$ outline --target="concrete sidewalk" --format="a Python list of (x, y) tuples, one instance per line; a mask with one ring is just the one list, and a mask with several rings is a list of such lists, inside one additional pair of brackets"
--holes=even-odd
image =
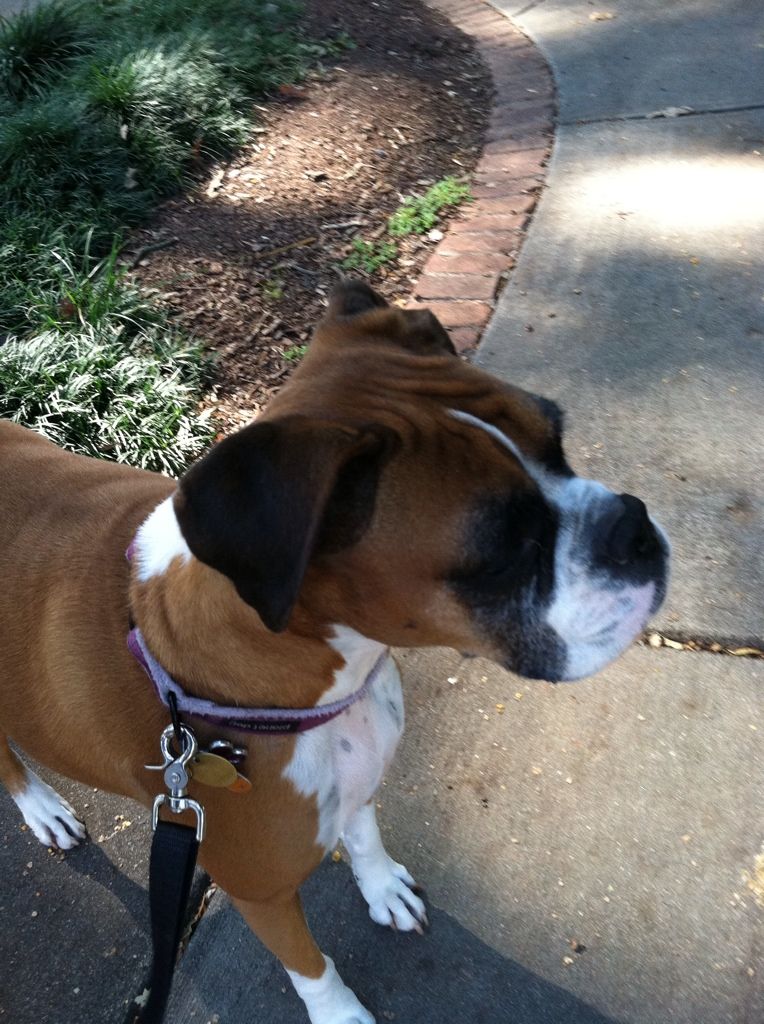
[[(560, 88), (560, 120), (546, 187), (520, 261), (501, 299), (478, 356), (485, 367), (558, 399), (569, 414), (568, 449), (578, 470), (644, 497), (671, 535), (675, 555), (673, 587), (657, 625), (673, 636), (755, 642), (764, 634), (764, 390), (764, 10), (743, 0), (696, 0), (665, 5), (646, 0), (603, 7), (614, 19), (592, 22), (590, 3), (551, 1), (537, 4), (499, 4), (518, 20), (548, 54)], [(653, 117), (657, 111), (693, 110), (683, 117)]]
[[(764, 1017), (764, 893), (753, 879), (764, 836), (764, 662), (730, 656), (635, 648), (598, 678), (564, 688), (519, 680), (484, 662), (464, 662), (452, 651), (402, 655), (408, 718), (406, 738), (379, 802), (388, 849), (427, 887), (433, 927), (425, 937), (394, 935), (371, 924), (346, 864), (327, 862), (305, 888), (306, 911), (322, 946), (381, 1024), (759, 1024)], [(596, 6), (577, 0), (500, 5), (544, 48), (559, 84), (561, 120), (547, 185), (521, 255), (478, 355), (485, 368), (559, 400), (569, 413), (568, 450), (575, 469), (647, 498), (675, 541), (674, 585), (658, 625), (667, 635), (763, 643), (764, 571), (760, 559), (764, 502), (761, 341), (764, 336), (764, 15), (744, 0), (632, 0)], [(14, 807), (0, 806), (0, 870), (3, 876), (0, 1007), (14, 1024), (121, 1023), (124, 1006), (143, 981), (148, 953), (144, 891), (148, 840), (144, 816), (120, 830), (121, 806), (81, 790), (69, 798), (86, 811), (91, 833), (109, 838), (59, 861), (15, 828)], [(200, 922), (179, 969), (168, 1024), (305, 1024), (306, 1018), (282, 971), (261, 948), (221, 894)], [(688, 116), (651, 118), (650, 113), (692, 107)]]

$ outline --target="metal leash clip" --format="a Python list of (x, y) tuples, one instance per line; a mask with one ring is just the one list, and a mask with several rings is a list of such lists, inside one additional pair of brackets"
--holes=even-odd
[(198, 746), (194, 733), (184, 725), (179, 726), (182, 742), (182, 752), (176, 756), (172, 750), (172, 742), (176, 734), (176, 727), (172, 723), (164, 729), (161, 738), (161, 750), (164, 761), (162, 765), (145, 765), (146, 769), (164, 771), (164, 779), (170, 794), (160, 794), (155, 797), (152, 812), (152, 830), (157, 830), (160, 807), (165, 803), (174, 815), (189, 810), (196, 814), (196, 840), (202, 842), (205, 829), (205, 813), (201, 804), (187, 796), (187, 787), (192, 774), (188, 767), (198, 753)]

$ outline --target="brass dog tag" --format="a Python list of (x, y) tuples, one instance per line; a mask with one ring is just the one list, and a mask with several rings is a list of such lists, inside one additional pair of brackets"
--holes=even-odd
[(237, 781), (238, 774), (234, 765), (224, 757), (209, 752), (201, 751), (193, 762), (192, 771), (193, 780), (209, 786), (227, 788)]

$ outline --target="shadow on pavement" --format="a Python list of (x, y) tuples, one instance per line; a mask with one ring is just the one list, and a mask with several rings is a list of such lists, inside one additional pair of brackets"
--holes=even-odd
[(118, 901), (140, 929), (145, 931), (148, 923), (147, 894), (145, 888), (124, 874), (105, 853), (102, 848), (92, 841), (84, 844), (69, 853), (66, 859), (68, 868), (83, 878), (89, 887), (95, 882)]
[[(342, 977), (380, 1022), (397, 1021), (401, 1024), (594, 1024), (616, 1024), (575, 997), (494, 951), (443, 911), (430, 909), (431, 929), (424, 937), (395, 933), (372, 924), (347, 865), (325, 862), (303, 889), (306, 913), (320, 947), (335, 960)], [(219, 894), (197, 929), (179, 969), (167, 1024), (206, 1023), (218, 1014), (221, 1024), (258, 1020), (258, 1024), (306, 1024), (307, 1017), (279, 963), (265, 950), (227, 900)]]
[(44, 773), (85, 815), (91, 836), (89, 841), (64, 855), (52, 853), (21, 827), (21, 819), (9, 796), (0, 790), (0, 922), (0, 1019), (20, 1024), (73, 1024), (76, 1020), (94, 1024), (117, 1024), (127, 1003), (145, 976), (149, 960), (148, 907), (145, 880), (150, 833), (144, 816), (130, 808), (131, 828), (115, 832), (115, 816), (128, 810), (125, 800), (90, 790)]

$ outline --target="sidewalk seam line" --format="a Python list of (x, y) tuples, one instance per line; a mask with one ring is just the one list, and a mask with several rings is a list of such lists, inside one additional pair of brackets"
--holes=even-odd
[(518, 11), (512, 13), (511, 17), (514, 19), (522, 16), (532, 10), (542, 5), (546, 0), (533, 0), (533, 2), (529, 3)]
[(565, 120), (559, 122), (559, 127), (572, 127), (614, 123), (620, 123), (628, 121), (673, 120), (680, 117), (686, 118), (718, 114), (764, 110), (764, 103), (755, 104), (683, 111), (673, 118), (658, 114), (626, 114), (600, 118)]

